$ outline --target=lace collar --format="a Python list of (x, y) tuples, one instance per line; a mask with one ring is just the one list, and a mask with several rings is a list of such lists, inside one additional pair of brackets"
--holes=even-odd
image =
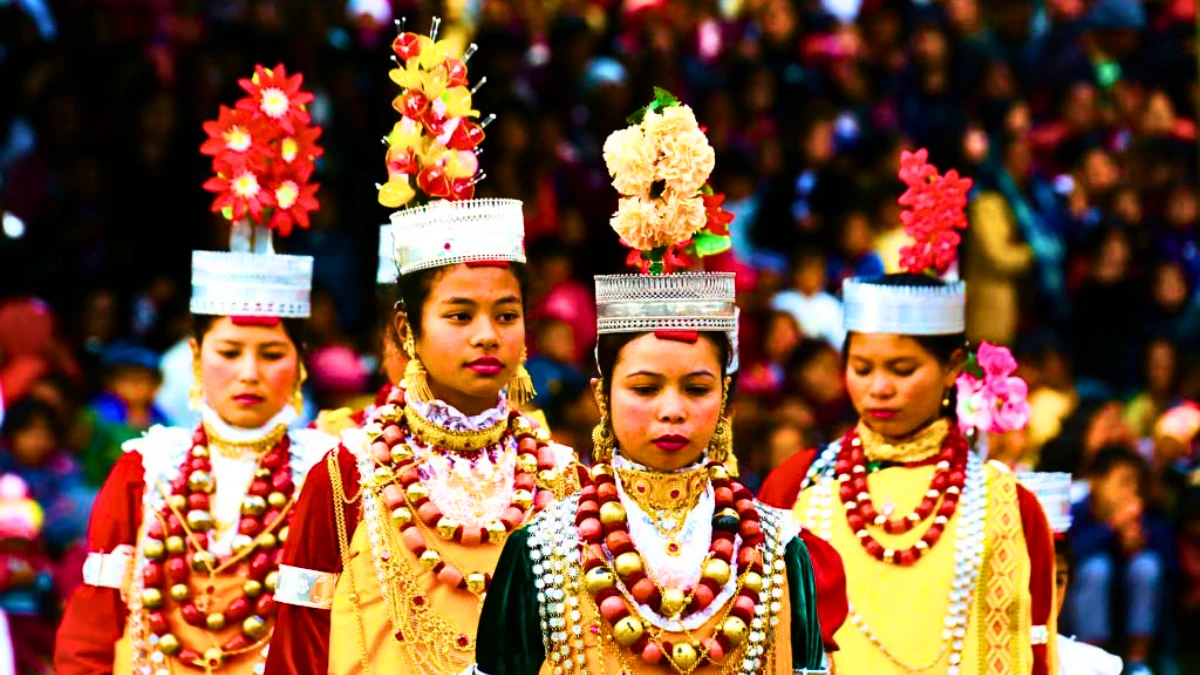
[(920, 462), (936, 455), (941, 451), (942, 444), (949, 430), (949, 420), (939, 419), (904, 440), (892, 441), (872, 430), (864, 423), (860, 422), (857, 429), (867, 459), (871, 461), (910, 462)]
[(416, 413), (426, 420), (451, 431), (477, 431), (494, 427), (507, 417), (509, 412), (506, 391), (502, 390), (498, 396), (497, 404), (477, 415), (468, 416), (442, 400), (436, 400), (425, 402), (412, 398), (407, 398), (406, 405), (412, 407)]
[(291, 405), (285, 405), (282, 410), (261, 427), (248, 429), (234, 426), (223, 420), (212, 408), (205, 404), (201, 411), (204, 423), (211, 427), (220, 437), (228, 441), (239, 443), (253, 442), (264, 438), (280, 425), (290, 426), (299, 417)]

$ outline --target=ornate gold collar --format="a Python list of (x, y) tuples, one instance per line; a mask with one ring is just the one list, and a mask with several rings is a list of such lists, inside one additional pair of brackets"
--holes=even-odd
[(240, 459), (250, 456), (256, 457), (265, 453), (275, 447), (287, 432), (288, 428), (286, 424), (281, 423), (272, 428), (266, 435), (258, 439), (247, 441), (235, 441), (222, 437), (217, 429), (207, 421), (203, 421), (202, 424), (205, 431), (210, 449), (225, 457), (233, 459)]
[(858, 436), (862, 443), (864, 453), (869, 461), (908, 463), (926, 460), (940, 452), (943, 442), (949, 430), (949, 420), (939, 419), (915, 434), (901, 441), (891, 441), (871, 429), (861, 420), (857, 427)]
[[(667, 539), (668, 543), (674, 542), (682, 529), (688, 515), (697, 505), (705, 490), (709, 476), (708, 467), (701, 466), (691, 470), (673, 473), (656, 472), (627, 467), (613, 467), (624, 491), (650, 518), (658, 532)], [(676, 552), (680, 549), (677, 544), (673, 547), (668, 546), (668, 552)]]
[(410, 406), (399, 411), (407, 425), (409, 431), (422, 443), (429, 447), (457, 453), (472, 453), (497, 445), (508, 431), (509, 421), (507, 417), (501, 418), (497, 424), (485, 429), (470, 431), (448, 430), (432, 422), (418, 414), (415, 409)]

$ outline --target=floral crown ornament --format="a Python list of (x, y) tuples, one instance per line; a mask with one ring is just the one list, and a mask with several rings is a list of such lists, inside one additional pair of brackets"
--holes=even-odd
[[(436, 41), (440, 20), (435, 18), (429, 36), (402, 31), (392, 42), (393, 60), (397, 65), (388, 75), (402, 90), (393, 101), (393, 108), (402, 116), (382, 142), (388, 146), (386, 158), (388, 182), (377, 186), (379, 203), (391, 209), (438, 200), (458, 201), (471, 199), (480, 180), (477, 150), (484, 137), (484, 129), (494, 118), (494, 114), (482, 121), (476, 121), (480, 113), (472, 108), (472, 96), (487, 78), (469, 89), (466, 63), (477, 48), (472, 44), (460, 59), (448, 55), (449, 41)], [(404, 22), (396, 21), (401, 30)]]
[(921, 149), (916, 152), (903, 151), (901, 155), (899, 176), (908, 188), (897, 201), (905, 208), (900, 214), (905, 232), (913, 243), (900, 249), (900, 266), (909, 273), (924, 273), (939, 277), (947, 272), (957, 260), (957, 249), (961, 241), (960, 230), (965, 230), (968, 224), (965, 212), (968, 193), (972, 185), (972, 179), (959, 176), (953, 168), (944, 175), (939, 175), (937, 168), (928, 162), (928, 150)]
[(625, 245), (632, 249), (625, 263), (645, 274), (666, 274), (692, 266), (692, 257), (700, 258), (727, 251), (732, 246), (728, 227), (734, 216), (723, 209), (724, 195), (715, 193), (707, 181), (715, 166), (715, 153), (691, 109), (667, 91), (656, 87), (654, 100), (627, 119), (631, 126), (611, 133), (604, 144), (603, 155), (614, 186), (621, 195), (618, 210), (609, 221)]
[(314, 124), (306, 108), (314, 96), (300, 89), (303, 78), (300, 74), (289, 75), (282, 63), (271, 69), (256, 64), (254, 76), (238, 81), (247, 94), (232, 108), (221, 106), (217, 119), (202, 125), (209, 138), (200, 147), (201, 153), (212, 158), (213, 177), (203, 183), (206, 190), (217, 193), (211, 208), (231, 222), (230, 251), (193, 251), (191, 313), (198, 314), (262, 319), (303, 318), (309, 316), (313, 258), (305, 256), (276, 255), (271, 234), (289, 235), (295, 227), (308, 228), (310, 213), (319, 207), (315, 194), (319, 186), (311, 179), (323, 150), (317, 143), (322, 130)]
[(1023, 379), (1014, 375), (1019, 365), (1008, 349), (985, 342), (981, 343), (977, 351), (970, 354), (963, 371), (956, 380), (958, 426), (965, 433), (974, 430), (980, 433), (1001, 433), (1023, 429), (1027, 426), (1031, 416), (1031, 407), (1027, 399), (1028, 385)]

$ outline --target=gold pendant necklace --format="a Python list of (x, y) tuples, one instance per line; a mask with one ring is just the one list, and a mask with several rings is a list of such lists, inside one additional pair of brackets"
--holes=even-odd
[(665, 551), (670, 555), (679, 556), (682, 550), (678, 537), (682, 530), (687, 516), (696, 506), (705, 489), (708, 479), (708, 470), (704, 467), (678, 473), (662, 473), (617, 466), (616, 472), (625, 492), (649, 517), (656, 530), (666, 539)]
[(283, 424), (278, 424), (262, 438), (251, 441), (233, 441), (222, 437), (212, 425), (206, 421), (202, 422), (210, 448), (225, 457), (237, 460), (249, 456), (258, 457), (276, 446), (287, 432), (287, 426)]

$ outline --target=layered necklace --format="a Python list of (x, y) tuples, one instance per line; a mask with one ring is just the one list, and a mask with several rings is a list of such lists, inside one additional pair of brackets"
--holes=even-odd
[[(197, 430), (176, 477), (166, 486), (158, 486), (167, 497), (164, 505), (147, 525), (141, 553), (146, 562), (141, 569), (139, 604), (145, 611), (144, 628), (149, 630), (153, 663), (164, 663), (166, 655), (211, 672), (233, 657), (254, 651), (267, 641), (276, 607), (273, 596), (278, 566), (287, 533), (296, 486), (292, 475), (290, 444), (285, 425), (277, 425), (262, 441), (238, 442), (221, 439), (207, 423)], [(219, 531), (212, 513), (212, 501), (217, 488), (210, 455), (215, 449), (225, 456), (240, 457), (253, 453), (256, 464), (254, 479), (242, 501), (236, 535), (230, 553), (219, 555), (209, 550)], [(184, 644), (171, 630), (167, 615), (170, 604), (175, 604), (184, 622), (215, 634), (234, 624), (242, 630), (219, 646), (201, 647)], [(215, 606), (213, 578), (239, 567), (246, 578), (241, 595), (222, 608)], [(202, 587), (196, 589), (190, 581), (194, 573), (201, 576)]]
[[(699, 582), (686, 591), (661, 587), (650, 576), (644, 560), (631, 539), (626, 511), (621, 502), (612, 466), (603, 462), (592, 466), (592, 482), (579, 493), (575, 516), (576, 530), (582, 546), (583, 585), (617, 643), (650, 665), (665, 662), (684, 675), (707, 663), (724, 665), (750, 637), (758, 606), (772, 599), (760, 596), (764, 589), (764, 531), (758, 508), (749, 490), (731, 478), (723, 464), (713, 462), (700, 469), (698, 486), (693, 472), (657, 475), (666, 481), (660, 486), (650, 487), (656, 479), (620, 468), (629, 496), (665, 492), (667, 499), (654, 500), (682, 521), (687, 512), (678, 513), (689, 503), (695, 504), (691, 496), (672, 491), (712, 486), (715, 506), (712, 521), (712, 535)], [(685, 630), (685, 639), (671, 642), (662, 629), (636, 615), (628, 600), (676, 622), (709, 609), (715, 598), (735, 575), (735, 561), (738, 574), (736, 596), (719, 617), (714, 636), (700, 641)]]

